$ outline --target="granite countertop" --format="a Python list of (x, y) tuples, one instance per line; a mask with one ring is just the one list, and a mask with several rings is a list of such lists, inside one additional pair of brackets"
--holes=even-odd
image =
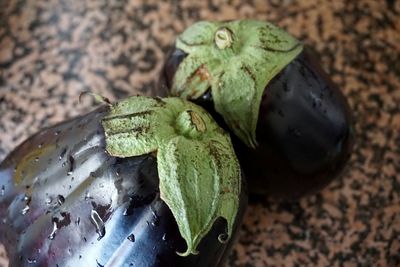
[[(196, 21), (204, 19), (221, 20), (243, 18), (254, 18), (274, 22), (316, 49), (324, 67), (347, 96), (354, 115), (356, 134), (355, 150), (348, 167), (342, 177), (318, 194), (303, 198), (296, 202), (279, 202), (269, 198), (261, 199), (249, 206), (238, 242), (229, 260), (229, 266), (400, 266), (400, 12), (400, 1), (390, 1), (297, 1), (287, 0), (219, 1), (215, 0), (199, 1), (120, 1), (2, 0), (0, 8), (0, 161), (19, 143), (41, 128), (92, 109), (92, 103), (87, 99), (78, 104), (78, 95), (84, 90), (94, 91), (113, 100), (138, 93), (151, 94), (161, 68), (164, 56), (177, 34)], [(0, 266), (5, 265), (4, 252), (0, 252)]]

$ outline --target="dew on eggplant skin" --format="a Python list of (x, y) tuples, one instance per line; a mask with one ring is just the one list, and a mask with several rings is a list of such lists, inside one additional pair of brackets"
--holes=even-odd
[(69, 172), (72, 173), (74, 171), (75, 167), (75, 160), (73, 156), (71, 155), (69, 155), (68, 160), (70, 168), (69, 167)]
[(37, 146), (39, 149), (42, 148), (43, 144), (44, 145), (43, 141), (42, 143), (38, 144), (38, 146)]
[(57, 202), (59, 206), (60, 204), (60, 206), (65, 202), (65, 198), (61, 195), (58, 195), (57, 198)]
[(31, 258), (27, 258), (27, 263), (32, 264), (33, 264), (37, 262), (36, 259)]
[(133, 214), (133, 210), (132, 212), (129, 208), (126, 208), (123, 213), (123, 216), (129, 216)]
[(75, 220), (75, 225), (77, 225), (77, 227), (80, 223), (80, 217), (77, 217)]
[(31, 197), (27, 195), (24, 195), (23, 199), (21, 199), (25, 202), (27, 203), (25, 204), (29, 204), (31, 200)]
[(45, 201), (46, 205), (50, 205), (52, 202), (52, 198), (51, 197), (47, 197)]
[(24, 215), (25, 215), (29, 212), (30, 208), (27, 204), (21, 211), (21, 214)]
[(96, 258), (96, 261), (97, 267), (104, 267), (104, 265), (100, 264)]
[(152, 219), (151, 224), (154, 228), (155, 227), (159, 225), (159, 217), (153, 209), (152, 208), (153, 221)]
[(67, 147), (64, 147), (59, 156), (59, 160), (62, 160), (62, 157), (63, 159), (67, 151)]
[(62, 132), (59, 130), (58, 130), (54, 132), (54, 135), (57, 136)]
[(166, 241), (166, 233), (164, 233), (162, 237), (162, 240), (165, 241)]
[(228, 241), (229, 237), (230, 236), (226, 233), (222, 233), (224, 234), (220, 234), (218, 237), (218, 241), (222, 243), (224, 243)]
[(103, 221), (99, 214), (98, 214), (96, 210), (92, 209), (91, 212), (90, 218), (92, 223), (95, 225), (98, 236), (97, 240), (99, 240), (104, 237), (105, 233), (106, 233), (105, 228), (104, 222)]
[(35, 162), (39, 162), (39, 157), (35, 157)]
[(129, 241), (134, 242), (135, 242), (135, 238), (134, 234), (130, 234), (127, 238)]
[(21, 210), (21, 214), (24, 215), (26, 215), (30, 209), (29, 205), (31, 201), (31, 197), (27, 195), (26, 194), (23, 198), (24, 203), (25, 201), (26, 206)]
[(5, 185), (2, 185), (1, 188), (0, 192), (0, 196), (4, 196), (5, 194)]
[(55, 238), (58, 228), (57, 225), (57, 221), (53, 218), (52, 223), (53, 221), (53, 227), (52, 231), (48, 237), (51, 241), (52, 240)]
[(85, 194), (84, 199), (87, 201), (91, 199), (93, 199), (93, 197), (91, 197), (89, 191), (86, 191)]

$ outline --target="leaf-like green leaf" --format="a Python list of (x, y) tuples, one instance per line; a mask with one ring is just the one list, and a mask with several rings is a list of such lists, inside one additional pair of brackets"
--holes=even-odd
[(204, 109), (180, 98), (155, 99), (144, 97), (131, 97), (111, 106), (110, 113), (103, 119), (102, 123), (106, 137), (106, 149), (111, 155), (121, 157), (137, 156), (157, 151), (157, 165), (160, 181), (160, 196), (169, 207), (177, 223), (180, 232), (187, 244), (187, 250), (179, 255), (185, 256), (198, 253), (196, 249), (201, 240), (208, 232), (217, 218), (221, 217), (226, 219), (228, 228), (227, 232), (230, 237), (239, 206), (239, 200), (241, 180), (240, 168), (229, 137), (216, 123)]
[[(270, 23), (252, 20), (240, 20), (227, 22), (199, 22), (186, 29), (182, 35), (177, 39), (176, 47), (188, 54), (177, 69), (171, 90), (177, 95), (189, 99), (197, 98), (206, 91), (205, 86), (211, 84), (211, 91), (214, 101), (215, 109), (221, 114), (228, 125), (239, 138), (250, 147), (255, 147), (257, 143), (255, 134), (258, 117), (258, 113), (263, 93), (268, 83), (302, 51), (302, 44), (283, 30)], [(199, 81), (203, 81), (200, 76), (204, 74), (202, 70), (206, 70), (208, 83), (202, 82), (199, 87)]]

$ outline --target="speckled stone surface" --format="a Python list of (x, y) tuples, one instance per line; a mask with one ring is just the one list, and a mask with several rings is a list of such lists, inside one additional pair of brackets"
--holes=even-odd
[[(150, 94), (153, 90), (166, 52), (177, 34), (187, 26), (201, 19), (221, 20), (243, 18), (254, 18), (274, 22), (315, 48), (321, 56), (322, 64), (347, 97), (354, 113), (356, 134), (355, 151), (343, 176), (317, 195), (306, 197), (296, 202), (279, 202), (265, 198), (249, 206), (239, 240), (229, 260), (228, 266), (400, 266), (400, 29), (400, 1), (294, 1), (290, 0), (214, 1), (121, 1), (1, 0), (0, 7), (0, 161), (18, 144), (40, 128), (92, 109), (92, 102), (87, 98), (80, 104), (77, 99), (81, 91), (88, 90), (99, 93), (113, 100), (129, 95), (141, 93)], [(4, 252), (0, 249), (0, 266), (6, 266)]]

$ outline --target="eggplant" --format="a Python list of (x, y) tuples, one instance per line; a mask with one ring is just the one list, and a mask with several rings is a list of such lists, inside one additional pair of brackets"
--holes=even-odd
[[(160, 190), (159, 157), (160, 151), (136, 156), (114, 156), (108, 151), (107, 130), (105, 120), (110, 114), (110, 107), (103, 106), (87, 114), (42, 130), (28, 139), (8, 155), (0, 165), (0, 242), (5, 245), (10, 261), (10, 266), (181, 266), (221, 266), (232, 247), (242, 219), (247, 202), (243, 178), (238, 204), (237, 214), (233, 223), (231, 237), (227, 236), (228, 221), (219, 216), (197, 247), (199, 254), (194, 253), (184, 256), (177, 254), (187, 250), (187, 243), (182, 236), (175, 217), (171, 209), (162, 198)], [(195, 210), (200, 207), (195, 205), (191, 209)], [(157, 103), (165, 100), (153, 99)], [(192, 104), (190, 111), (195, 110)]]
[(322, 68), (316, 57), (309, 47), (304, 45), (275, 26), (266, 22), (244, 20), (225, 22), (203, 22), (197, 23), (185, 30), (177, 39), (174, 47), (168, 54), (161, 75), (157, 93), (161, 96), (179, 96), (190, 100), (208, 110), (223, 128), (231, 132), (235, 149), (248, 182), (249, 192), (255, 194), (265, 194), (280, 198), (293, 199), (317, 192), (341, 174), (350, 157), (354, 140), (351, 113), (346, 98)]

